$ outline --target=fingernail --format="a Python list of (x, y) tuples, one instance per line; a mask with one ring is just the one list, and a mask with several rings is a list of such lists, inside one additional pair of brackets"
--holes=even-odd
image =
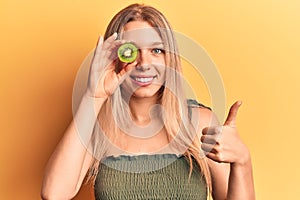
[(117, 39), (118, 34), (115, 32), (113, 35), (114, 39)]

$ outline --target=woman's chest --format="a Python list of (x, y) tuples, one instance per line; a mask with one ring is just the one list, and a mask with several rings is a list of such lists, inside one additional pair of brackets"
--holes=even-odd
[(148, 137), (142, 132), (141, 131), (138, 135), (136, 132), (134, 136), (130, 131), (130, 133), (126, 132), (123, 131), (119, 133), (111, 143), (113, 145), (110, 145), (106, 152), (107, 156), (111, 155), (134, 154), (150, 154), (159, 153), (170, 152), (169, 147), (169, 140), (167, 136), (167, 134), (164, 128), (161, 129), (161, 130), (156, 133), (153, 134)]
[(189, 179), (189, 165), (183, 156), (179, 157), (172, 154), (155, 154), (153, 155), (125, 156), (111, 157), (107, 158), (101, 163), (95, 185), (95, 193), (96, 199), (113, 199), (118, 200), (133, 199), (187, 199), (191, 200), (196, 199), (206, 199), (206, 185), (199, 168), (195, 167)]

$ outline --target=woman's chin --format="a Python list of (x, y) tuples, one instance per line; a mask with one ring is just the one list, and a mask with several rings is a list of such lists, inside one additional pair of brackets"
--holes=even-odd
[(136, 98), (146, 98), (157, 97), (158, 93), (159, 90), (161, 86), (153, 86), (151, 87), (142, 87), (137, 89), (133, 92), (132, 96)]

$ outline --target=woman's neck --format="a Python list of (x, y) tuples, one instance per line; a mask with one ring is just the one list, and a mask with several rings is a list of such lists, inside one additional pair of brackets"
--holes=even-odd
[(160, 105), (158, 104), (157, 95), (154, 96), (145, 98), (140, 98), (133, 96), (131, 98), (129, 102), (129, 105), (132, 117), (136, 124), (143, 125), (148, 124), (151, 120), (155, 119), (159, 116), (160, 112)]

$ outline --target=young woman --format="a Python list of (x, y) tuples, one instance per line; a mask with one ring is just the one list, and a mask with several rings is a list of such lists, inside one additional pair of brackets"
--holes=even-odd
[[(180, 59), (172, 30), (165, 17), (159, 11), (152, 7), (138, 4), (133, 4), (120, 11), (111, 21), (107, 28), (104, 38), (100, 37), (93, 58), (89, 74), (88, 85), (74, 118), (50, 159), (47, 166), (43, 183), (42, 194), (42, 199), (70, 199), (74, 197), (80, 188), (85, 178), (94, 185), (95, 199), (206, 199), (211, 196), (215, 199), (255, 199), (250, 155), (248, 149), (239, 138), (235, 123), (237, 112), (241, 102), (233, 104), (224, 125), (219, 125), (211, 110), (194, 101), (187, 101), (184, 97), (181, 80), (181, 68)], [(121, 62), (117, 55), (118, 48), (123, 44), (129, 42), (138, 48), (137, 58), (130, 63)]]

